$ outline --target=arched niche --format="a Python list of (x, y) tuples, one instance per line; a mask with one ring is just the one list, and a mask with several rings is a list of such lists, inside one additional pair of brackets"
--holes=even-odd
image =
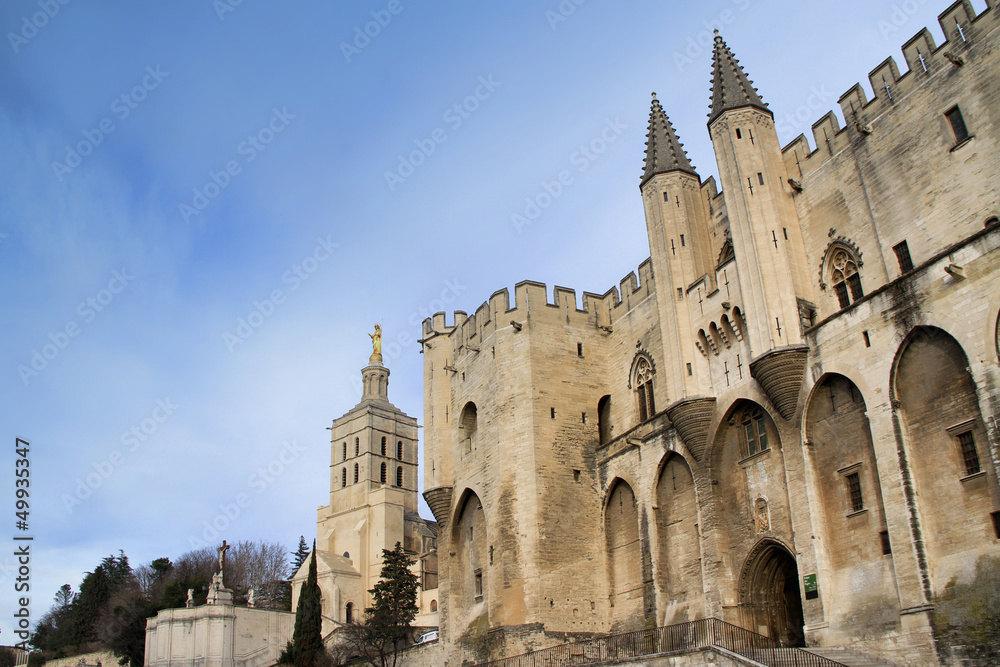
[(612, 627), (614, 631), (636, 629), (643, 624), (643, 597), (642, 554), (637, 503), (632, 487), (621, 479), (614, 481), (605, 506), (605, 534), (606, 538)]
[(995, 473), (988, 450), (988, 439), (966, 353), (950, 334), (936, 327), (918, 327), (908, 335), (901, 345), (894, 364), (891, 388), (899, 416), (906, 455), (904, 464), (910, 468), (932, 582), (936, 594), (941, 591), (950, 577), (960, 571), (964, 562), (996, 538), (990, 514), (1000, 504)]
[[(826, 537), (821, 543), (830, 570), (824, 573), (822, 591), (851, 590), (853, 594), (839, 604), (826, 607), (831, 623), (845, 631), (859, 633), (869, 632), (888, 633), (899, 630), (899, 599), (897, 594), (890, 536), (883, 502), (881, 480), (864, 396), (852, 380), (842, 374), (828, 373), (816, 383), (808, 399), (804, 421), (808, 451), (820, 500), (814, 521)], [(871, 583), (862, 587), (855, 586), (859, 578)], [(904, 535), (897, 535), (901, 548), (905, 548)]]
[(659, 624), (664, 625), (702, 618), (704, 611), (701, 551), (699, 532), (699, 515), (693, 477), (687, 462), (679, 454), (669, 453), (657, 479), (655, 502), (655, 515), (657, 530), (657, 542), (654, 552), (657, 556), (657, 586), (659, 593), (661, 611), (668, 616), (661, 619)]

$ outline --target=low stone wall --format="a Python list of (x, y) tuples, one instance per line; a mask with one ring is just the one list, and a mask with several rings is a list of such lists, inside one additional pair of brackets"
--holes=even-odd
[(118, 658), (110, 651), (101, 651), (50, 660), (45, 663), (46, 667), (118, 667)]
[(147, 621), (145, 660), (145, 667), (267, 667), (274, 665), (292, 635), (294, 623), (294, 613), (218, 605), (206, 605), (188, 609), (170, 609), (159, 612), (157, 616)]

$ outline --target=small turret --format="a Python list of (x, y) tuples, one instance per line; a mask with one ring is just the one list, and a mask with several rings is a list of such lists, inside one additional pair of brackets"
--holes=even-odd
[(655, 175), (675, 171), (683, 171), (698, 176), (679, 140), (669, 119), (666, 115), (655, 94), (653, 92), (646, 146), (646, 154), (643, 174), (641, 179), (640, 188)]
[(713, 66), (713, 79), (711, 109), (709, 115), (709, 125), (724, 111), (745, 107), (754, 107), (771, 115), (770, 111), (759, 95), (751, 80), (747, 76), (739, 62), (716, 29), (714, 41)]

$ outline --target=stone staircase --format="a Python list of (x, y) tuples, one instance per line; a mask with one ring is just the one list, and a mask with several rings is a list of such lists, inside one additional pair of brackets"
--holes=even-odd
[(895, 664), (855, 650), (837, 647), (825, 647), (823, 648), (805, 648), (801, 649), (787, 648), (768, 649), (763, 651), (747, 650), (741, 651), (742, 656), (751, 660), (755, 664), (762, 665), (766, 667), (811, 667), (816, 664), (807, 654), (812, 654), (846, 667), (899, 667)]
[(896, 663), (893, 663), (856, 650), (838, 647), (826, 647), (822, 648), (808, 648), (804, 650), (850, 667), (898, 667)]

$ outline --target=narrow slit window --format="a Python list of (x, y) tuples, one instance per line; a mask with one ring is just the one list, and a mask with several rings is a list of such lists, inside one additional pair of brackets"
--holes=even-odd
[(381, 441), (381, 455), (386, 457), (387, 453), (387, 440), (385, 436), (382, 436)]
[(359, 482), (359, 464), (355, 463), (357, 464), (354, 464), (354, 482), (355, 484)]
[(386, 484), (387, 480), (387, 464), (383, 462), (380, 467), (380, 484)]
[(741, 139), (742, 137), (741, 129), (737, 128), (736, 131), (736, 135), (737, 139)]
[(680, 235), (681, 246), (684, 247), (686, 246), (685, 235), (683, 234)]
[(342, 488), (347, 486), (347, 469), (343, 467), (342, 472)]
[(764, 178), (762, 172), (758, 172), (757, 177), (758, 175), (758, 180), (760, 185), (764, 185)]
[(404, 484), (403, 485), (404, 480), (403, 475), (403, 467), (397, 467), (396, 472), (396, 486), (402, 488)]
[(664, 192), (663, 195), (663, 201), (665, 202), (669, 202), (669, 194), (668, 192)]
[(956, 106), (946, 112), (945, 115), (949, 122), (955, 137), (956, 145), (964, 142), (970, 137), (963, 116), (959, 107)]
[(405, 460), (404, 459), (404, 446), (402, 441), (397, 441), (397, 454), (396, 458), (401, 461)]
[(583, 357), (583, 343), (578, 341), (577, 346), (577, 351), (578, 357)]
[(891, 545), (888, 531), (880, 531), (880, 537), (882, 550), (882, 554), (885, 555), (891, 554)]

